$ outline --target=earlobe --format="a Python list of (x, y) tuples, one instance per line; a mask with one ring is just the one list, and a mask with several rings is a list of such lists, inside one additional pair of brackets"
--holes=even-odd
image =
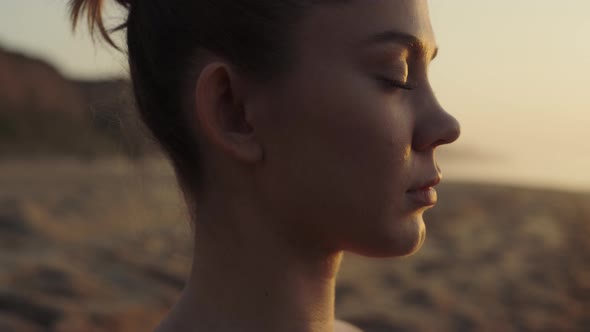
[(253, 135), (246, 136), (242, 134), (228, 133), (228, 138), (234, 142), (234, 149), (230, 149), (228, 152), (232, 153), (235, 158), (245, 162), (254, 163), (263, 159), (263, 151), (262, 146), (258, 143)]
[(255, 134), (255, 129), (248, 119), (240, 93), (239, 81), (231, 67), (223, 62), (211, 62), (203, 68), (197, 80), (195, 95), (194, 111), (201, 132), (200, 136), (207, 140), (210, 144), (228, 154), (233, 158), (243, 162), (251, 163), (259, 161), (263, 158), (262, 147)]

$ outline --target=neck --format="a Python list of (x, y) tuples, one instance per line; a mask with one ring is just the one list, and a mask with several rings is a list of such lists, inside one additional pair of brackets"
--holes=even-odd
[[(219, 215), (205, 214), (206, 209), (201, 209), (201, 217), (207, 215), (203, 220), (209, 227), (196, 231), (192, 271), (180, 300), (171, 314), (177, 322), (183, 321), (178, 331), (209, 331), (216, 332), (233, 331), (334, 332), (334, 311), (335, 281), (342, 257), (342, 252), (322, 252), (302, 245), (298, 247), (285, 241), (264, 226), (269, 223), (249, 222), (260, 216), (227, 207), (216, 211)], [(248, 225), (243, 227), (224, 228), (222, 225)], [(234, 211), (234, 216), (229, 215), (227, 211)]]

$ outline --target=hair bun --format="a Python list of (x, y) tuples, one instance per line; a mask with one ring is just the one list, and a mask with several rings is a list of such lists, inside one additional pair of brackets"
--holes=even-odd
[(130, 8), (135, 2), (135, 0), (115, 0), (118, 4), (126, 8)]
[[(91, 36), (94, 37), (96, 33), (97, 29), (101, 37), (109, 44), (115, 48), (121, 50), (115, 43), (110, 36), (110, 33), (122, 29), (126, 28), (127, 23), (125, 22), (108, 31), (104, 24), (103, 18), (104, 0), (70, 0), (69, 4), (70, 8), (70, 15), (72, 23), (72, 29), (75, 30), (82, 16), (86, 15), (87, 23)], [(119, 5), (129, 10), (130, 10), (135, 0), (113, 0)]]

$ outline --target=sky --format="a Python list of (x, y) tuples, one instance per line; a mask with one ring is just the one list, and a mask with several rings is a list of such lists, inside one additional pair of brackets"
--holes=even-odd
[[(465, 0), (430, 0), (430, 12), (440, 52), (430, 69), (430, 80), (441, 104), (462, 123), (462, 136), (456, 143), (441, 150), (443, 174), (447, 163), (449, 177), (484, 179), (590, 191), (590, 132), (590, 49), (590, 0), (501, 0), (487, 1)], [(83, 28), (76, 34), (71, 34), (65, 0), (2, 0), (0, 7), (0, 45), (47, 59), (66, 75), (79, 78), (94, 78), (126, 75), (126, 62), (122, 55), (100, 43), (95, 47)], [(110, 10), (109, 21), (115, 23), (122, 13)]]

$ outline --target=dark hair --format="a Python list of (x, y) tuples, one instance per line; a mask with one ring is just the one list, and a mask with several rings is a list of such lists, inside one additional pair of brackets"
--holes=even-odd
[(94, 35), (95, 27), (109, 44), (120, 50), (109, 36), (109, 32), (126, 29), (129, 66), (136, 100), (141, 117), (172, 162), (178, 181), (185, 194), (201, 183), (201, 171), (194, 129), (190, 128), (182, 106), (192, 101), (192, 95), (187, 89), (196, 78), (195, 64), (202, 50), (211, 52), (228, 60), (240, 71), (258, 80), (265, 80), (285, 72), (293, 61), (294, 51), (291, 39), (294, 25), (308, 5), (322, 0), (114, 0), (121, 6), (127, 9), (129, 14), (124, 23), (109, 31), (104, 25), (102, 12), (104, 0), (70, 0), (71, 17), (74, 29), (82, 15), (86, 12), (90, 31)]

